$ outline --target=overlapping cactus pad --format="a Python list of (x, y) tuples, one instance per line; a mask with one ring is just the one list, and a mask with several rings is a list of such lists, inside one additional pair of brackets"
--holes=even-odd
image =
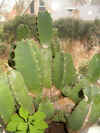
[(40, 48), (38, 44), (37, 44), (33, 41), (25, 40), (27, 41), (22, 41), (17, 44), (18, 45), (15, 51), (15, 55), (16, 69), (22, 73), (20, 74), (22, 74), (26, 84), (29, 89), (30, 90), (35, 93), (41, 93), (43, 88), (51, 88), (53, 85), (57, 87), (55, 88), (62, 88), (67, 85), (69, 85), (75, 82), (76, 76), (75, 69), (73, 64), (71, 55), (70, 54), (66, 54), (61, 52), (57, 52), (54, 59), (52, 57), (52, 52), (50, 48)]
[(4, 120), (5, 122), (9, 121), (10, 118), (15, 111), (16, 109), (15, 110), (15, 105), (18, 104), (22, 106), (31, 113), (34, 112), (34, 107), (32, 102), (32, 98), (29, 96), (28, 95), (28, 90), (24, 82), (22, 75), (18, 72), (13, 70), (10, 70), (6, 72), (5, 73), (2, 69), (2, 72), (0, 74), (0, 115)]

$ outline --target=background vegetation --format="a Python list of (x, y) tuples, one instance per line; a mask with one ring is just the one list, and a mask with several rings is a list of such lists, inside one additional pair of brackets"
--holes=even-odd
[[(93, 46), (100, 44), (100, 37), (99, 39), (100, 33), (100, 20), (98, 19), (97, 19), (93, 21), (78, 20), (71, 18), (63, 18), (54, 22), (53, 25), (54, 29), (57, 29), (53, 31), (56, 32), (56, 37), (57, 37), (61, 40), (79, 40), (84, 42), (84, 46), (85, 45), (90, 48)], [(29, 38), (33, 38), (37, 40), (38, 36), (37, 31), (38, 33), (37, 28), (36, 17), (31, 15), (25, 15), (23, 16), (18, 16), (14, 18), (16, 19), (7, 22), (3, 24), (1, 24), (0, 29), (0, 36), (1, 40), (6, 41), (9, 43), (12, 42), (23, 39)], [(54, 32), (54, 37), (55, 35), (55, 33)]]
[[(19, 35), (21, 40), (21, 38), (32, 38), (34, 35), (35, 37), (36, 31), (35, 27), (36, 29), (35, 23), (36, 25), (36, 18), (34, 16), (30, 15), (25, 15), (23, 16), (19, 16), (15, 17), (15, 19), (9, 21), (5, 23), (4, 22), (3, 29), (3, 35), (2, 40), (6, 40), (8, 42), (12, 42), (16, 40), (16, 41), (19, 40)], [(21, 33), (21, 29), (22, 27), (23, 31)]]
[(60, 19), (54, 22), (54, 27), (56, 27), (58, 31), (58, 35), (60, 39), (64, 39), (64, 40), (68, 39), (72, 39), (77, 40), (77, 39), (84, 40), (85, 38), (89, 38), (91, 36), (95, 34), (98, 38), (100, 34), (100, 20), (96, 19), (95, 21), (88, 21), (80, 20), (69, 18), (63, 18), (65, 19)]

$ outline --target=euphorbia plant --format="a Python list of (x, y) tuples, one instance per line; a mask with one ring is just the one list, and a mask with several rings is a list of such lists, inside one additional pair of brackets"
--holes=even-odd
[(30, 113), (25, 110), (25, 109), (21, 107), (19, 111), (19, 116), (18, 114), (14, 114), (11, 118), (11, 119), (6, 128), (7, 131), (15, 133), (44, 133), (45, 129), (49, 127), (48, 126), (46, 122), (45, 121), (46, 116), (43, 112), (39, 112), (39, 111), (33, 114), (34, 115), (30, 115)]

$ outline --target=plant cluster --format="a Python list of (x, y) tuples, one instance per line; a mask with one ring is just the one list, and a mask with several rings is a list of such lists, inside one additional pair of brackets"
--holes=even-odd
[[(90, 40), (91, 41), (93, 41), (93, 43), (96, 43), (92, 45), (96, 45), (100, 44), (100, 38), (99, 40), (100, 32), (100, 20), (96, 19), (95, 21), (91, 21), (79, 20), (71, 18), (66, 18), (64, 19), (60, 19), (54, 22), (54, 27), (56, 27), (58, 31), (58, 36), (59, 38), (64, 40), (68, 39), (73, 40), (82, 40), (80, 41), (86, 40), (87, 43), (86, 46), (92, 47), (91, 44)], [(98, 42), (96, 40), (97, 38)]]
[(36, 29), (37, 31), (36, 26), (36, 17), (31, 15), (26, 15), (22, 16), (17, 16), (12, 20), (9, 21), (5, 23), (3, 29), (4, 29), (3, 32), (3, 36), (4, 40), (8, 41), (9, 42), (17, 41), (18, 40), (27, 38), (31, 38), (36, 36)]
[(58, 35), (61, 39), (65, 39), (69, 38), (71, 39), (75, 39), (79, 40), (77, 39), (83, 40), (84, 38), (88, 38), (92, 35), (94, 34), (99, 35), (100, 33), (100, 20), (91, 21), (81, 20), (70, 18), (63, 18), (65, 19), (60, 19), (54, 22), (54, 26), (58, 29)]
[[(87, 75), (77, 73), (73, 63), (72, 57), (69, 53), (65, 53), (58, 45), (58, 43), (55, 47), (56, 43), (52, 45), (52, 40), (53, 31), (52, 20), (48, 12), (40, 12), (37, 19), (38, 35), (39, 42), (32, 40), (24, 40), (17, 42), (17, 46), (14, 51), (16, 56), (12, 59), (15, 61), (15, 70), (10, 68), (7, 70), (2, 72), (1, 69), (0, 80), (0, 116), (7, 122), (9, 121), (12, 115), (16, 111), (15, 104), (18, 109), (18, 105), (23, 107), (27, 112), (32, 113), (35, 111), (33, 101), (35, 99), (35, 105), (39, 112), (44, 112), (46, 116), (46, 119), (61, 121), (65, 122), (68, 128), (72, 130), (79, 130), (86, 124), (93, 124), (97, 120), (100, 115), (100, 97), (99, 92), (100, 94), (100, 88), (97, 83), (100, 77), (100, 68), (99, 70), (100, 62), (100, 54), (97, 54), (92, 58), (87, 67)], [(72, 107), (68, 102), (68, 108), (71, 106), (71, 110), (68, 112), (67, 107), (64, 112), (59, 112), (59, 110), (54, 108), (54, 104), (50, 100), (46, 100), (42, 93), (44, 89), (48, 90), (54, 87), (62, 93), (64, 98), (65, 97), (72, 100), (75, 106)], [(21, 115), (22, 113), (20, 115), (23, 119), (29, 118)], [(32, 132), (36, 131), (37, 128), (32, 128)], [(32, 98), (33, 95), (39, 99), (34, 98)], [(37, 96), (42, 96), (42, 100)], [(41, 122), (37, 124), (39, 126)], [(29, 126), (27, 123), (23, 123)], [(36, 118), (38, 118), (39, 113)], [(56, 117), (53, 115), (56, 114)], [(24, 115), (28, 113), (24, 113)], [(18, 130), (14, 130), (15, 132)], [(22, 128), (25, 129), (27, 128)]]

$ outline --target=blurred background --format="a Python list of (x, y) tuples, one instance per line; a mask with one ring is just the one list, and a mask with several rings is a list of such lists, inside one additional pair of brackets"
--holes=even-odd
[(16, 15), (20, 15), (26, 13), (34, 14), (35, 11), (38, 10), (42, 11), (46, 9), (50, 12), (54, 20), (57, 19), (64, 17), (72, 17), (80, 19), (91, 20), (98, 18), (100, 18), (100, 0), (0, 0), (0, 21), (3, 21), (14, 18)]

